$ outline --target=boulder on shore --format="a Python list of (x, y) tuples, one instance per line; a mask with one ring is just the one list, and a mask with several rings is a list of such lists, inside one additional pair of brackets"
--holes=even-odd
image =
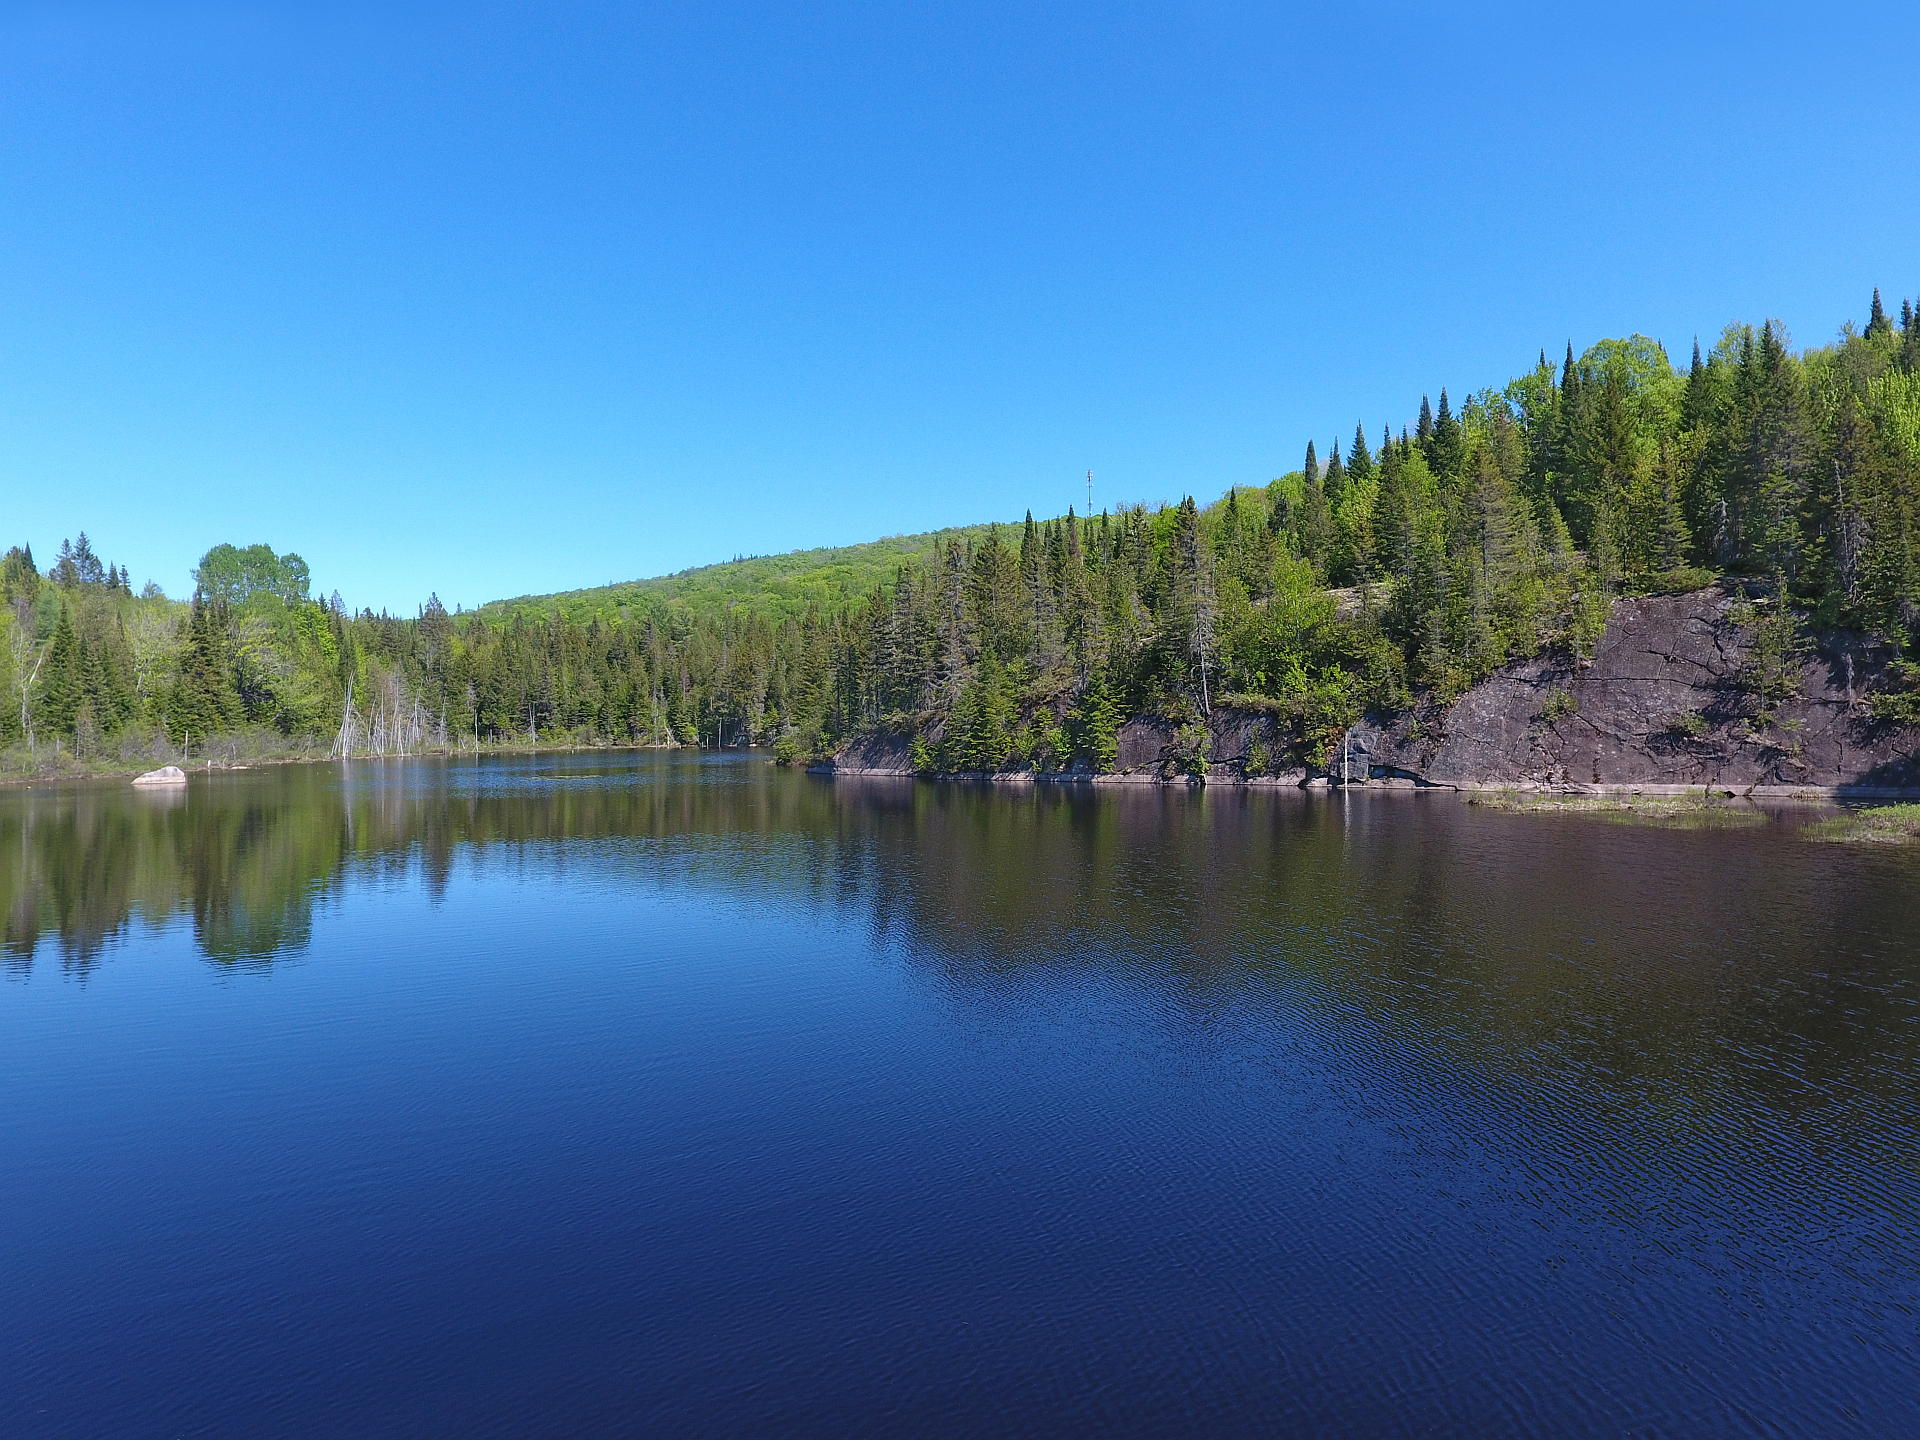
[(137, 775), (130, 783), (139, 787), (156, 787), (186, 785), (188, 777), (182, 769), (176, 766), (170, 765)]

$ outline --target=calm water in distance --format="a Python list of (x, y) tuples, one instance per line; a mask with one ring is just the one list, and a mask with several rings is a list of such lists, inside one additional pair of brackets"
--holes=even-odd
[(598, 755), (292, 767), (196, 778), (184, 797), (107, 786), (0, 794), (0, 1436), (294, 1436), (1898, 1436), (1919, 1434), (1920, 855), (1812, 843), (1792, 816), (1752, 831), (1674, 832), (1476, 810), (1449, 796), (979, 788), (813, 779), (747, 757)]

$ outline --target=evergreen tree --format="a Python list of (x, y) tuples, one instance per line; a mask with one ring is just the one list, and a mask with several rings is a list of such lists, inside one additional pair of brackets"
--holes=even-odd
[(11, 547), (0, 560), (0, 601), (9, 604), (21, 602), (31, 605), (37, 596), (41, 580), (34, 561), (30, 545)]
[(1322, 475), (1322, 485), (1329, 505), (1336, 513), (1347, 495), (1347, 475), (1336, 443), (1330, 447)]
[(208, 601), (203, 591), (195, 590), (186, 627), (178, 677), (169, 702), (167, 716), (170, 732), (203, 737), (233, 728), (240, 721), (241, 707), (232, 666), (227, 614), (224, 605)]
[(1439, 410), (1433, 419), (1428, 445), (1429, 464), (1436, 477), (1444, 482), (1457, 478), (1462, 474), (1463, 442), (1461, 428), (1451, 409), (1447, 392), (1444, 386), (1440, 393)]
[(1876, 286), (1872, 293), (1869, 318), (1864, 333), (1866, 337), (1871, 340), (1890, 338), (1893, 332), (1892, 327), (1883, 307), (1880, 291)]
[(1293, 522), (1298, 554), (1313, 565), (1317, 574), (1326, 577), (1331, 574), (1333, 561), (1334, 517), (1323, 485), (1317, 476), (1307, 481), (1299, 512)]
[[(58, 617), (41, 662), (37, 709), (37, 728), (46, 733), (70, 735), (86, 699), (85, 666), (75, 625), (72, 606), (63, 602), (58, 605)], [(70, 550), (63, 549), (63, 556), (70, 556)]]
[(1357, 421), (1352, 443), (1348, 453), (1346, 468), (1349, 481), (1357, 487), (1364, 487), (1372, 481), (1374, 473), (1374, 461), (1366, 440), (1362, 424)]

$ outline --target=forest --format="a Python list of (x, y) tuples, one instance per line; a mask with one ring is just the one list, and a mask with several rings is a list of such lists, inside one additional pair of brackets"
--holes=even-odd
[[(1779, 323), (1733, 326), (1678, 367), (1660, 344), (1638, 335), (1539, 360), (1503, 387), (1420, 400), (1417, 421), (1307, 446), (1299, 469), (1216, 500), (982, 527), (803, 557), (737, 562), (672, 579), (450, 612), (434, 597), (404, 618), (313, 595), (305, 562), (267, 546), (215, 545), (200, 561), (190, 599), (140, 591), (81, 534), (43, 570), (26, 544), (0, 559), (0, 745), (13, 772), (281, 754), (379, 754), (510, 745), (772, 745), (779, 759), (806, 759), (876, 727), (914, 736), (916, 762), (929, 772), (1112, 766), (1117, 726), (1133, 714), (1166, 718), (1203, 761), (1208, 712), (1226, 703), (1282, 716), (1309, 762), (1360, 714), (1427, 694), (1443, 704), (1508, 660), (1558, 647), (1577, 657), (1595, 642), (1617, 596), (1693, 589), (1731, 575), (1747, 583), (1765, 657), (1790, 655), (1816, 627), (1847, 627), (1886, 638), (1912, 660), (1920, 617), (1920, 318), (1909, 300), (1892, 316), (1875, 291), (1865, 323), (1796, 353)], [(1920, 664), (1895, 665), (1900, 690), (1870, 701), (1890, 723), (1920, 720)]]

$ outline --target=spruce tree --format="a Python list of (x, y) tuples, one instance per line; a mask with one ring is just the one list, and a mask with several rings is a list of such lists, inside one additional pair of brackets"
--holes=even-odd
[(1867, 339), (1878, 339), (1890, 337), (1893, 333), (1891, 324), (1885, 312), (1879, 288), (1875, 287), (1872, 293), (1869, 317), (1864, 333)]
[(1356, 422), (1353, 440), (1347, 456), (1346, 469), (1350, 482), (1356, 486), (1365, 486), (1373, 479), (1374, 461), (1366, 440), (1363, 424)]
[(225, 606), (208, 600), (203, 591), (196, 589), (187, 621), (177, 680), (168, 707), (169, 727), (176, 735), (185, 732), (202, 737), (232, 728), (240, 719), (241, 707), (232, 669)]
[(1112, 772), (1117, 766), (1117, 735), (1121, 717), (1120, 708), (1110, 689), (1104, 672), (1096, 672), (1084, 690), (1072, 715), (1071, 734), (1076, 752), (1098, 773)]
[(1444, 483), (1459, 478), (1463, 468), (1463, 440), (1461, 428), (1451, 409), (1447, 390), (1442, 387), (1438, 412), (1434, 418), (1428, 448), (1429, 463), (1437, 479)]
[(30, 545), (12, 547), (0, 560), (0, 602), (10, 603), (23, 602), (30, 605), (37, 596), (41, 582), (32, 554)]
[(1334, 519), (1324, 487), (1316, 476), (1307, 482), (1299, 511), (1293, 520), (1295, 538), (1299, 555), (1313, 565), (1317, 574), (1325, 579), (1331, 571)]
[(85, 701), (85, 668), (71, 603), (59, 602), (57, 619), (41, 663), (36, 707), (36, 728), (40, 733), (65, 736), (72, 734), (76, 719)]
[(1322, 477), (1322, 483), (1330, 506), (1337, 512), (1347, 493), (1347, 474), (1336, 442), (1330, 446)]

